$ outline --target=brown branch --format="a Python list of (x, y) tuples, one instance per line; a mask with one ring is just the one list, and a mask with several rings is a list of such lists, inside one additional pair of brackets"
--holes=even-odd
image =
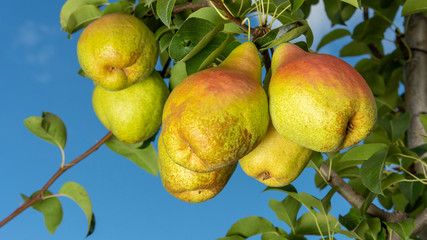
[(63, 173), (75, 165), (95, 151), (109, 138), (111, 137), (112, 133), (108, 132), (102, 139), (85, 152), (75, 159), (68, 164), (65, 165), (59, 169), (57, 171), (48, 181), (38, 192), (35, 196), (31, 198), (26, 201), (12, 213), (0, 222), (0, 228), (22, 212), (37, 202), (43, 200), (43, 194)]
[(209, 5), (208, 1), (204, 1), (202, 2), (190, 2), (182, 4), (175, 5), (172, 11), (173, 15), (174, 14), (188, 10), (196, 10), (204, 7), (208, 7)]
[[(247, 32), (249, 31), (249, 27), (245, 24), (242, 24), (241, 20), (233, 16), (224, 5), (221, 0), (212, 0), (213, 3), (223, 11), (226, 15), (228, 19), (232, 21), (245, 31)], [(253, 32), (253, 29), (250, 30)]]
[[(365, 199), (362, 195), (357, 192), (347, 183), (333, 170), (331, 168), (328, 184), (333, 187), (338, 187), (338, 193), (351, 204), (354, 208), (360, 209), (362, 205), (365, 201)], [(371, 204), (367, 210), (367, 213), (370, 215), (375, 216), (386, 222), (398, 222), (403, 220), (407, 218), (407, 214), (397, 211), (390, 213), (385, 211), (379, 208), (375, 205)], [(319, 172), (325, 179), (328, 179), (329, 171), (329, 166), (323, 162), (320, 167)]]

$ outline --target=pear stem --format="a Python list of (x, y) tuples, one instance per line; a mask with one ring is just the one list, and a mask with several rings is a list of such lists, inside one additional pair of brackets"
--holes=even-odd
[(8, 216), (0, 222), (0, 228), (10, 221), (22, 212), (36, 203), (44, 199), (43, 194), (63, 173), (75, 165), (95, 151), (107, 140), (112, 136), (112, 132), (108, 132), (103, 138), (85, 152), (71, 162), (60, 167), (55, 173), (42, 188), (38, 192), (35, 196), (25, 201), (24, 203)]

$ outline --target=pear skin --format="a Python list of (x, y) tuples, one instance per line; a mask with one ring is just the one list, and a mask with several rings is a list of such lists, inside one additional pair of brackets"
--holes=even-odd
[(173, 196), (183, 201), (194, 203), (199, 203), (210, 199), (216, 196), (224, 187), (236, 169), (237, 163), (228, 166), (218, 170), (206, 173), (198, 173), (187, 169), (175, 163), (168, 155), (165, 150), (163, 143), (159, 140), (158, 145), (158, 163), (159, 171), (163, 186)]
[(254, 44), (249, 41), (236, 47), (220, 66), (198, 72), (187, 77), (173, 90), (165, 105), (163, 116), (162, 128), (164, 132), (162, 139), (168, 154), (172, 160), (184, 167), (197, 172), (210, 172), (235, 163), (259, 144), (266, 133), (269, 120), (267, 96), (261, 85), (261, 64), (258, 52)]
[(154, 35), (146, 25), (137, 18), (128, 14), (120, 13), (113, 13), (101, 17), (90, 24), (83, 30), (79, 38), (77, 46), (77, 52), (78, 60), (83, 71), (93, 80), (107, 89), (112, 90), (121, 90), (146, 77), (153, 71), (158, 57), (159, 51), (158, 44)]
[(312, 154), (312, 150), (301, 146), (290, 141), (284, 138), (275, 130), (274, 126), (270, 123), (266, 134), (264, 138), (258, 146), (246, 156), (239, 160), (240, 165), (242, 169), (247, 175), (252, 177), (268, 186), (277, 187), (281, 187), (289, 184), (297, 178), (304, 169), (310, 159)]
[(97, 84), (94, 90), (92, 97), (92, 102), (95, 113), (104, 126), (114, 134), (120, 140), (127, 143), (134, 143), (142, 141), (150, 137), (157, 132), (161, 124), (162, 113), (163, 107), (169, 94), (169, 89), (157, 71), (153, 71), (151, 75), (142, 81), (138, 82), (127, 88), (119, 91), (110, 91)]
[(285, 43), (278, 46), (273, 55), (272, 62), (272, 76), (269, 87), (269, 100), (270, 114), (274, 127), (282, 136), (295, 143), (319, 152), (333, 152), (350, 147), (358, 143), (370, 134), (376, 121), (377, 113), (374, 96), (363, 78), (353, 67), (342, 60), (331, 55), (305, 52), (296, 45), (289, 43)]

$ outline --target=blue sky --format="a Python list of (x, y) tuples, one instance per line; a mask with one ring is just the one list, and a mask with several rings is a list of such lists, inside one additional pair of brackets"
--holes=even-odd
[[(60, 151), (54, 146), (36, 137), (25, 128), (23, 120), (30, 116), (40, 116), (42, 111), (52, 112), (62, 118), (68, 129), (68, 138), (65, 154), (68, 162), (78, 156), (104, 136), (107, 132), (94, 114), (91, 103), (93, 83), (77, 74), (79, 67), (76, 55), (77, 33), (69, 40), (66, 33), (60, 31), (59, 13), (64, 1), (25, 1), (18, 5), (16, 1), (5, 1), (2, 5), (4, 10), (0, 16), (0, 26), (2, 30), (0, 60), (2, 85), (0, 96), (3, 117), (0, 120), (2, 135), (0, 158), (0, 189), (2, 193), (0, 200), (0, 218), (3, 219), (22, 203), (20, 192), (29, 195), (43, 186), (60, 165), (61, 159)], [(96, 152), (68, 171), (49, 189), (56, 194), (62, 184), (68, 181), (74, 181), (82, 185), (88, 192), (91, 198), (97, 223), (95, 233), (88, 239), (180, 239), (184, 240), (201, 239), (215, 239), (224, 236), (232, 224), (245, 217), (254, 215), (265, 217), (278, 226), (288, 230), (287, 226), (276, 218), (275, 214), (268, 206), (268, 200), (272, 198), (281, 200), (286, 196), (282, 193), (272, 191), (262, 193), (265, 186), (244, 174), (239, 166), (223, 191), (213, 199), (201, 204), (192, 204), (179, 201), (165, 191), (159, 177), (155, 177), (140, 169), (130, 161), (112, 152), (104, 146)], [(64, 214), (63, 221), (53, 236), (49, 234), (44, 225), (42, 214), (32, 209), (27, 210), (0, 229), (0, 239), (83, 239), (87, 231), (87, 223), (84, 214), (74, 202), (66, 198), (61, 198)], [(306, 169), (293, 185), (300, 191), (304, 191), (319, 197), (323, 196), (328, 192), (315, 189), (312, 169)], [(320, 5), (319, 11), (312, 11), (314, 15), (309, 20), (315, 34), (315, 42), (320, 41), (322, 35), (328, 31), (330, 25)], [(335, 216), (347, 213), (349, 205), (337, 195), (333, 198), (335, 207), (331, 212)], [(321, 51), (337, 55), (342, 41), (323, 47)], [(354, 64), (357, 59), (348, 57), (347, 61)]]

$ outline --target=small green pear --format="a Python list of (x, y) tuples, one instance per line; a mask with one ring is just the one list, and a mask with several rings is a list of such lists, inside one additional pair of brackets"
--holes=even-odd
[(182, 82), (175, 87), (165, 105), (163, 116), (162, 128), (164, 132), (162, 139), (165, 145), (166, 151), (173, 161), (188, 169), (199, 172), (210, 172), (235, 163), (259, 144), (266, 133), (269, 120), (267, 95), (261, 85), (261, 64), (258, 50), (252, 42), (246, 42), (235, 48), (220, 66), (204, 70), (186, 77)]
[(77, 52), (78, 60), (83, 71), (93, 80), (109, 90), (121, 90), (146, 77), (153, 71), (158, 58), (159, 50), (158, 43), (154, 35), (146, 25), (137, 18), (131, 15), (122, 13), (113, 13), (101, 17), (88, 25), (82, 32), (77, 43)]
[(377, 113), (375, 99), (369, 87), (363, 78), (353, 67), (342, 60), (331, 55), (306, 52), (294, 44), (286, 43), (277, 46), (272, 59), (272, 75), (269, 87), (269, 103), (271, 119), (276, 130), (285, 138), (295, 143), (319, 152), (333, 152), (350, 147), (358, 143), (370, 134), (376, 121)]
[(275, 130), (274, 126), (270, 123), (266, 134), (264, 138), (258, 146), (246, 156), (239, 160), (240, 165), (243, 171), (248, 175), (269, 186), (276, 187), (281, 187), (289, 184), (297, 178), (304, 169), (310, 159), (312, 154), (312, 150), (301, 146), (290, 141), (284, 138)]
[(134, 143), (142, 141), (150, 137), (157, 132), (161, 124), (161, 120), (163, 107), (169, 94), (169, 89), (157, 71), (153, 71), (150, 76), (139, 82), (138, 82), (127, 88), (119, 91), (110, 91), (97, 84), (93, 92), (92, 99), (93, 107), (96, 114), (99, 119), (107, 129), (111, 131), (117, 138), (126, 143)]
[(200, 173), (189, 170), (177, 164), (168, 156), (160, 136), (158, 143), (158, 163), (159, 171), (162, 182), (163, 185), (168, 192), (175, 197), (183, 201), (194, 203), (199, 203), (210, 199), (216, 196), (224, 187), (236, 169), (237, 163), (228, 166), (218, 170), (206, 173)]

